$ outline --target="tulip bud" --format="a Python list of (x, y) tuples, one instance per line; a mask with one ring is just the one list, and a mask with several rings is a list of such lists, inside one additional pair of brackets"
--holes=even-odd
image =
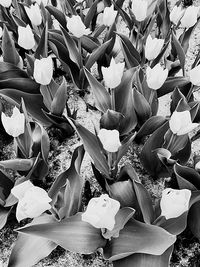
[(104, 3), (105, 2), (101, 1), (97, 4), (97, 14), (101, 13), (103, 11), (105, 6), (104, 7)]
[(117, 15), (117, 11), (114, 10), (114, 8), (113, 4), (109, 7), (105, 7), (103, 14), (103, 24), (108, 27), (112, 25), (114, 22)]
[(154, 38), (153, 40), (149, 34), (146, 41), (145, 52), (145, 56), (148, 60), (152, 60), (156, 58), (159, 54), (164, 44), (164, 39), (160, 39)]
[(147, 16), (148, 2), (147, 0), (132, 0), (132, 11), (135, 16), (136, 20), (140, 22), (144, 20)]
[(168, 74), (168, 70), (166, 69), (164, 70), (159, 63), (152, 68), (151, 68), (148, 66), (146, 70), (146, 77), (147, 83), (149, 88), (156, 90), (160, 88), (164, 83), (167, 78)]
[(96, 228), (105, 228), (111, 231), (114, 227), (115, 223), (115, 216), (117, 213), (120, 207), (120, 203), (118, 201), (111, 198), (106, 194), (104, 194), (97, 198), (92, 198), (89, 202), (86, 210), (82, 215), (82, 221), (88, 222)]
[(170, 13), (170, 21), (174, 23), (176, 26), (180, 20), (183, 16), (185, 12), (186, 9), (184, 8), (180, 5), (179, 6), (175, 5)]
[(173, 133), (179, 135), (177, 136), (186, 134), (195, 129), (198, 125), (198, 123), (192, 123), (190, 111), (186, 110), (187, 111), (180, 112), (174, 111), (172, 115), (170, 121), (169, 119), (169, 124), (170, 128)]
[(113, 130), (101, 129), (99, 132), (98, 136), (102, 144), (104, 149), (109, 152), (113, 152), (113, 153), (118, 151), (118, 150), (121, 145), (119, 138), (119, 131), (117, 130)]
[(20, 113), (19, 109), (16, 107), (14, 107), (12, 116), (10, 117), (6, 116), (2, 111), (1, 117), (2, 123), (5, 129), (8, 134), (14, 137), (18, 137), (20, 135), (24, 133), (25, 123), (25, 117), (23, 113)]
[(200, 86), (200, 65), (199, 65), (195, 67), (189, 71), (189, 76), (190, 80), (193, 85)]
[(35, 42), (33, 33), (29, 25), (28, 25), (25, 27), (18, 26), (18, 42), (19, 46), (24, 47), (22, 48), (29, 50), (27, 49), (31, 49), (35, 46)]
[(53, 75), (53, 62), (51, 56), (46, 57), (48, 58), (36, 59), (34, 62), (34, 71), (33, 76), (36, 82), (43, 85), (46, 85), (50, 83)]
[(72, 34), (76, 37), (79, 38), (83, 36), (83, 35), (87, 35), (91, 32), (88, 28), (87, 30), (86, 27), (83, 23), (80, 17), (81, 16), (76, 15), (72, 15), (72, 16), (70, 19), (68, 16), (67, 21), (67, 27)]
[(52, 200), (48, 195), (46, 191), (43, 189), (39, 187), (35, 186), (28, 180), (18, 185), (14, 186), (11, 192), (15, 197), (19, 199), (16, 211), (16, 217), (18, 221), (20, 221), (26, 218), (34, 218), (39, 216), (45, 211), (50, 209), (51, 205), (49, 204)]
[(125, 63), (115, 63), (114, 57), (113, 59), (112, 57), (111, 62), (109, 67), (102, 67), (102, 72), (105, 83), (105, 85), (109, 88), (114, 88), (118, 86), (121, 82), (121, 81), (123, 74)]
[(25, 7), (26, 12), (32, 24), (38, 26), (41, 24), (42, 20), (42, 18), (39, 6), (36, 2), (34, 5), (33, 3), (30, 7), (30, 8), (26, 6)]
[(181, 20), (181, 23), (182, 27), (189, 28), (193, 26), (197, 21), (198, 14), (199, 10), (199, 7), (193, 6), (188, 6)]
[(191, 191), (187, 189), (177, 190), (169, 188), (168, 188), (164, 190), (163, 190), (161, 199), (160, 203), (161, 211), (161, 216), (165, 216), (167, 220), (171, 218), (177, 218), (189, 209), (189, 203), (191, 195)]
[(0, 5), (2, 5), (4, 7), (9, 8), (11, 6), (12, 0), (0, 0)]

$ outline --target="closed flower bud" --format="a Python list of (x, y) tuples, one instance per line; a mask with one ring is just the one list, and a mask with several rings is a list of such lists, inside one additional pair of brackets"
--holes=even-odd
[(36, 59), (34, 62), (34, 71), (33, 76), (36, 82), (43, 85), (48, 85), (51, 81), (53, 74), (53, 62), (51, 56), (46, 57), (48, 58)]
[(195, 67), (189, 71), (189, 76), (190, 80), (193, 85), (200, 86), (200, 65), (199, 65)]
[(24, 47), (22, 48), (29, 50), (27, 49), (31, 49), (35, 46), (35, 42), (33, 33), (29, 25), (28, 25), (25, 27), (18, 26), (18, 42), (19, 46)]
[(98, 136), (102, 144), (104, 149), (109, 152), (113, 152), (113, 153), (118, 151), (118, 150), (121, 145), (119, 138), (119, 131), (117, 130), (113, 130), (101, 129), (99, 132)]
[(109, 27), (110, 26), (114, 23), (117, 13), (118, 12), (114, 10), (114, 8), (113, 4), (109, 7), (105, 7), (103, 14), (103, 23), (104, 25)]
[(23, 113), (20, 113), (19, 109), (16, 107), (14, 107), (12, 116), (10, 117), (6, 116), (2, 111), (1, 117), (2, 123), (6, 132), (10, 135), (14, 137), (18, 137), (20, 135), (24, 133), (25, 121), (25, 117)]
[(115, 223), (115, 216), (117, 213), (120, 207), (120, 203), (118, 201), (111, 198), (106, 194), (104, 194), (97, 198), (92, 198), (89, 202), (86, 210), (82, 215), (82, 221), (88, 222), (89, 223), (96, 228), (105, 228), (111, 231), (114, 227)]
[(198, 14), (199, 10), (199, 7), (193, 6), (188, 6), (181, 20), (181, 23), (182, 27), (189, 28), (193, 26), (194, 26), (197, 21)]
[(0, 5), (2, 5), (2, 6), (7, 8), (11, 6), (12, 0), (0, 0)]
[(161, 216), (165, 216), (166, 219), (177, 218), (189, 209), (189, 203), (191, 195), (191, 191), (187, 189), (177, 190), (169, 188), (163, 190), (161, 199), (160, 204), (161, 212)]
[(174, 23), (176, 26), (180, 20), (183, 16), (185, 12), (186, 9), (184, 8), (180, 5), (179, 6), (175, 5), (170, 13), (170, 21)]
[(187, 109), (186, 111), (180, 112), (174, 111), (172, 115), (170, 121), (169, 119), (169, 124), (171, 131), (175, 134), (179, 135), (183, 135), (188, 133), (194, 129), (198, 126), (198, 123), (192, 123), (191, 116), (190, 112)]
[(76, 15), (72, 15), (72, 16), (70, 19), (68, 16), (67, 21), (67, 27), (72, 34), (76, 37), (79, 38), (83, 36), (83, 35), (87, 35), (91, 32), (90, 29), (86, 29), (86, 27), (83, 23), (80, 17), (81, 16)]
[(32, 24), (38, 26), (41, 24), (42, 20), (42, 18), (39, 6), (36, 2), (35, 4), (33, 4), (29, 7), (25, 6), (25, 9), (28, 16)]
[(114, 57), (113, 59), (112, 57), (111, 62), (109, 67), (102, 67), (102, 72), (105, 83), (105, 85), (109, 88), (114, 88), (118, 86), (121, 82), (121, 81), (123, 74), (125, 63), (115, 63)]
[(160, 39), (154, 38), (153, 40), (149, 34), (146, 41), (145, 50), (145, 56), (148, 60), (152, 60), (156, 58), (159, 54), (164, 44), (164, 39)]
[(132, 0), (132, 11), (135, 16), (136, 20), (140, 22), (144, 20), (147, 16), (148, 2), (147, 0)]
[(50, 209), (51, 205), (49, 204), (52, 200), (48, 195), (46, 191), (43, 189), (39, 187), (35, 186), (28, 180), (18, 185), (14, 186), (11, 192), (15, 197), (19, 199), (16, 211), (16, 217), (18, 221), (20, 221), (26, 218), (34, 218), (39, 216), (45, 211)]
[(160, 88), (164, 83), (167, 78), (168, 74), (168, 70), (167, 69), (163, 69), (159, 63), (152, 68), (151, 68), (148, 66), (146, 70), (146, 77), (147, 83), (149, 88), (156, 90)]

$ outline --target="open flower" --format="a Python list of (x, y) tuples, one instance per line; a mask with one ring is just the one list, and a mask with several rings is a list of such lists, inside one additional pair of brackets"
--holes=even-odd
[(86, 29), (86, 27), (83, 23), (80, 16), (76, 15), (72, 15), (71, 19), (69, 16), (67, 19), (67, 27), (72, 34), (76, 37), (79, 38), (83, 36), (83, 35), (87, 35), (91, 32), (90, 29)]
[(191, 83), (197, 86), (200, 86), (200, 65), (199, 65), (195, 67), (189, 71), (189, 76)]
[(185, 12), (186, 9), (181, 6), (183, 5), (176, 6), (178, 5), (175, 5), (170, 13), (170, 21), (174, 23), (176, 26), (180, 20), (183, 16)]
[(119, 148), (121, 145), (119, 138), (119, 131), (117, 130), (111, 130), (103, 129), (103, 128), (99, 131), (98, 136), (103, 146), (103, 148), (109, 152), (117, 152)]
[(194, 26), (197, 21), (198, 14), (199, 10), (200, 7), (192, 6), (188, 6), (181, 20), (181, 25), (186, 28), (190, 28), (190, 27)]
[(148, 2), (147, 0), (132, 0), (132, 11), (135, 16), (136, 20), (140, 22), (144, 20), (147, 16)]
[(104, 194), (99, 197), (95, 198), (92, 198), (89, 202), (86, 210), (82, 215), (82, 221), (88, 222), (96, 228), (105, 228), (111, 231), (114, 227), (115, 223), (115, 216), (117, 213), (120, 207), (120, 203), (118, 201), (111, 198), (106, 194)]
[(159, 54), (164, 44), (164, 39), (160, 39), (154, 38), (153, 40), (149, 34), (146, 41), (145, 50), (145, 56), (148, 60), (152, 60), (156, 58)]
[(113, 4), (109, 7), (105, 7), (103, 14), (103, 23), (104, 25), (109, 27), (110, 26), (114, 23), (117, 13), (118, 12), (114, 10), (114, 8)]
[(24, 7), (29, 18), (32, 24), (38, 26), (41, 24), (42, 20), (42, 18), (39, 6), (36, 2), (34, 5), (33, 3), (30, 7), (24, 6)]
[(50, 83), (53, 75), (53, 62), (51, 56), (46, 57), (48, 58), (36, 59), (34, 62), (34, 71), (33, 76), (36, 82), (43, 85), (46, 85)]
[(18, 42), (19, 46), (23, 47), (23, 48), (28, 50), (33, 48), (35, 46), (35, 42), (33, 33), (29, 25), (25, 26), (27, 27), (18, 26)]
[(161, 199), (160, 203), (161, 211), (161, 216), (165, 216), (166, 218), (167, 219), (174, 218), (178, 217), (189, 209), (189, 203), (191, 195), (191, 191), (187, 189), (177, 190), (169, 188), (163, 190)]
[(35, 186), (28, 180), (18, 185), (14, 186), (11, 192), (15, 197), (19, 199), (16, 211), (16, 217), (18, 221), (20, 221), (26, 218), (34, 218), (39, 216), (45, 211), (50, 209), (51, 205), (49, 204), (52, 200), (48, 195), (46, 191), (43, 189), (39, 187)]
[(7, 8), (10, 7), (10, 6), (12, 2), (12, 0), (0, 0), (0, 5), (2, 5), (2, 6)]
[(105, 85), (109, 88), (114, 88), (118, 86), (121, 82), (121, 81), (123, 74), (125, 63), (115, 63), (114, 57), (113, 59), (112, 57), (109, 67), (102, 67), (102, 72), (105, 83)]
[(2, 123), (6, 132), (10, 135), (14, 137), (18, 137), (20, 135), (24, 133), (25, 121), (25, 117), (23, 113), (20, 113), (19, 109), (16, 107), (13, 108), (13, 113), (11, 117), (6, 116), (2, 111), (1, 117)]
[(188, 133), (194, 129), (198, 126), (198, 123), (192, 123), (191, 116), (190, 112), (187, 110), (185, 111), (180, 112), (174, 111), (173, 113), (170, 120), (169, 119), (169, 124), (171, 131), (175, 134), (179, 135), (183, 135)]
[(164, 83), (167, 78), (168, 74), (168, 69), (163, 69), (159, 63), (152, 68), (151, 68), (148, 66), (146, 70), (146, 77), (147, 83), (149, 88), (156, 90), (160, 88)]

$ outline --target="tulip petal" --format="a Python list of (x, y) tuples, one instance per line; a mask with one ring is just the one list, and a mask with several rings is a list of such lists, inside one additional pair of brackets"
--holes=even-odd
[(14, 196), (20, 200), (23, 198), (25, 193), (30, 189), (34, 187), (34, 185), (28, 180), (24, 182), (13, 187), (11, 191), (11, 192)]

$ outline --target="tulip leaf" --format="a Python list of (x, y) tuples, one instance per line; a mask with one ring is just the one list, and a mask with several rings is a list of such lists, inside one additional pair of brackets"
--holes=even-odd
[[(6, 80), (10, 80), (9, 79), (12, 75), (12, 79), (19, 78), (28, 78), (28, 77), (27, 73), (18, 68), (12, 70), (8, 70), (0, 72), (0, 81)], [(10, 87), (9, 85), (8, 87)], [(6, 86), (6, 83), (5, 84)]]
[(199, 212), (200, 208), (200, 201), (197, 202), (190, 208), (188, 216), (188, 225), (190, 229), (194, 236), (198, 238), (199, 240), (200, 236), (200, 216)]
[[(176, 87), (173, 92), (171, 96), (172, 102), (171, 100), (170, 108), (170, 112), (172, 113), (176, 110), (178, 105), (180, 102), (181, 99), (182, 101), (182, 106), (184, 103), (184, 109), (182, 111), (190, 109), (186, 99), (185, 97), (180, 90)], [(187, 105), (187, 109), (186, 107)], [(181, 111), (180, 109), (179, 111)]]
[(43, 29), (41, 37), (39, 41), (39, 43), (35, 52), (35, 58), (40, 60), (40, 57), (45, 58), (47, 58), (48, 54), (48, 50), (47, 46), (48, 42), (48, 24), (47, 22)]
[(141, 253), (137, 253), (127, 257), (113, 262), (113, 266), (116, 267), (125, 267), (123, 266), (130, 267), (168, 267), (170, 262), (170, 258), (173, 251), (173, 246), (170, 246), (163, 254), (158, 256), (154, 255), (145, 254)]
[(142, 253), (156, 255), (160, 255), (164, 253), (176, 240), (176, 236), (172, 235), (160, 227), (143, 223), (135, 220), (136, 219), (131, 219), (120, 232), (120, 233), (118, 238), (114, 238), (110, 241), (107, 244), (103, 250), (105, 258), (111, 261), (115, 261), (126, 257), (136, 253)]
[(103, 174), (108, 178), (109, 178), (109, 167), (105, 157), (103, 153), (103, 149), (96, 135), (95, 135), (88, 130), (80, 124), (77, 122), (73, 120), (74, 127), (81, 138), (83, 142), (85, 150), (89, 153), (90, 157), (93, 159), (95, 167)]
[(51, 111), (51, 105), (54, 97), (59, 87), (59, 85), (52, 79), (50, 83), (47, 85), (40, 85), (40, 93), (41, 93), (43, 97), (43, 101), (48, 110)]
[(7, 88), (12, 90), (18, 90), (18, 94), (20, 94), (20, 91), (23, 92), (31, 94), (38, 94), (39, 92), (39, 85), (35, 82), (29, 78), (10, 78), (13, 76), (10, 76), (9, 79), (3, 80), (0, 81), (0, 89), (5, 89)]
[(49, 13), (55, 17), (55, 18), (62, 26), (63, 27), (65, 28), (66, 26), (66, 22), (67, 24), (66, 18), (63, 12), (59, 10), (53, 6), (51, 5), (49, 5), (45, 7), (49, 12)]
[(100, 122), (100, 128), (103, 128), (109, 130), (119, 129), (119, 126), (124, 116), (120, 113), (113, 110), (108, 109), (101, 117)]
[(85, 68), (84, 67), (84, 71), (89, 83), (94, 95), (95, 100), (95, 104), (98, 109), (103, 113), (106, 113), (107, 111), (107, 110), (111, 109), (111, 100), (110, 96), (108, 92), (103, 85), (94, 78), (92, 74)]
[(28, 159), (23, 159), (17, 158), (19, 159), (13, 159), (2, 161), (0, 161), (0, 166), (7, 169), (11, 169), (17, 171), (26, 171), (30, 170), (33, 164), (35, 159), (34, 158)]
[(151, 108), (147, 100), (146, 99), (138, 90), (134, 89), (133, 92), (133, 96), (135, 109), (138, 119), (138, 123), (141, 125), (146, 121), (148, 120), (151, 114)]
[(185, 76), (185, 53), (180, 43), (176, 37), (176, 36), (172, 30), (172, 41), (175, 47), (176, 51), (177, 54), (180, 61), (180, 64), (183, 72), (183, 76)]
[(12, 188), (14, 184), (14, 180), (13, 182), (12, 180), (8, 175), (3, 172), (5, 171), (0, 171), (0, 205), (3, 205), (4, 202), (9, 195)]
[(91, 52), (99, 47), (98, 40), (94, 38), (93, 38), (90, 36), (83, 35), (81, 38), (81, 44), (84, 49), (90, 53), (93, 53)]
[(87, 27), (85, 28), (89, 28), (90, 25), (92, 21), (94, 16), (95, 16), (98, 2), (100, 1), (97, 0), (95, 1), (94, 1), (90, 7), (88, 12), (87, 13), (84, 20), (84, 25)]
[[(4, 227), (7, 221), (7, 219), (11, 212), (12, 208), (4, 208), (4, 207), (0, 205), (0, 230)], [(0, 201), (1, 203), (1, 199)]]
[[(39, 262), (42, 259), (49, 255), (57, 246), (57, 244), (45, 238), (29, 235), (25, 235), (22, 233), (18, 233), (18, 236), (10, 256), (8, 266), (11, 267), (25, 267), (32, 266)], [(43, 215), (34, 219), (32, 222), (25, 226), (28, 226), (26, 227), (32, 226), (39, 223), (44, 224), (52, 221), (52, 220), (51, 216), (47, 215)]]
[(94, 228), (93, 226), (88, 223), (81, 220), (82, 213), (79, 213), (74, 216), (68, 218), (60, 222), (56, 222), (40, 224), (30, 226), (26, 226), (18, 229), (18, 232), (31, 235), (43, 237), (54, 242), (67, 250), (78, 253), (86, 254), (90, 254), (94, 252), (99, 248), (104, 247), (107, 241), (102, 237), (101, 233), (101, 229)]

